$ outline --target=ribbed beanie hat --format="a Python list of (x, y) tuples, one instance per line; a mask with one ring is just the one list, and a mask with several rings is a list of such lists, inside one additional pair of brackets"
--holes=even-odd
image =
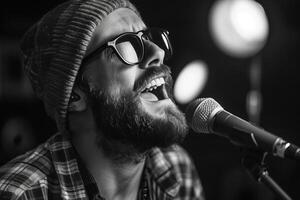
[(45, 15), (25, 33), (21, 43), (21, 49), (24, 56), (24, 65), (25, 71), (29, 78), (36, 95), (43, 101), (47, 114), (55, 120), (59, 131), (64, 132), (66, 129), (66, 120), (69, 101), (74, 83), (89, 42), (96, 27), (109, 13), (119, 8), (128, 8), (139, 14), (135, 7), (127, 0), (70, 0), (56, 7)]

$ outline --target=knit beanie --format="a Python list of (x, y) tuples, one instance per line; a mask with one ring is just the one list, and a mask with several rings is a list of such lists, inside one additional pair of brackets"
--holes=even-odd
[(56, 122), (57, 127), (60, 132), (66, 131), (66, 122), (68, 105), (75, 80), (79, 70), (88, 45), (96, 26), (111, 12), (119, 8), (128, 8), (132, 10), (140, 16), (136, 8), (127, 0), (70, 0), (58, 6), (46, 14), (26, 32), (21, 42), (21, 50), (23, 54), (24, 62), (24, 69), (30, 80), (34, 91), (39, 98), (43, 101), (47, 114)]

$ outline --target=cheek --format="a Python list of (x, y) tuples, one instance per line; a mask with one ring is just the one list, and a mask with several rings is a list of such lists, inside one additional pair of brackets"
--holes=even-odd
[(134, 66), (130, 67), (126, 66), (106, 65), (106, 67), (100, 67), (94, 66), (89, 69), (91, 70), (86, 71), (85, 76), (87, 79), (89, 83), (90, 89), (94, 89), (92, 90), (98, 89), (103, 90), (114, 96), (118, 96), (118, 94), (122, 93), (125, 91), (131, 91), (133, 90), (137, 72), (136, 68)]
[(114, 75), (110, 81), (110, 83), (107, 88), (107, 92), (111, 94), (113, 96), (118, 96), (123, 93), (132, 92), (134, 87), (135, 78), (135, 74), (128, 71), (123, 71), (119, 73)]
[(103, 89), (107, 88), (110, 84), (110, 82), (111, 78), (109, 77), (107, 72), (105, 70), (99, 71), (101, 70), (94, 70), (94, 71), (89, 73), (85, 76), (85, 80), (88, 82), (89, 88), (93, 90), (98, 89)]
[(121, 88), (133, 89), (136, 78), (136, 69), (135, 71), (134, 67), (128, 68), (127, 66), (127, 69), (121, 70), (116, 74), (115, 75), (114, 80), (119, 84)]
[(136, 70), (132, 69), (135, 67), (128, 68), (128, 66), (127, 65), (125, 69), (123, 66), (124, 70), (121, 70), (114, 74), (113, 78), (112, 76), (112, 81), (109, 83), (111, 83), (108, 89), (109, 89), (108, 91), (111, 95), (115, 96), (119, 96), (121, 94), (133, 92), (135, 80), (136, 80)]

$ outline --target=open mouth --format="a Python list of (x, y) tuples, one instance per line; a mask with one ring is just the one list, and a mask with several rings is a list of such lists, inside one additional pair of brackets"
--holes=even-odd
[(142, 98), (147, 100), (150, 101), (158, 101), (162, 100), (167, 99), (169, 98), (165, 87), (165, 81), (163, 77), (159, 77), (161, 78), (156, 78), (149, 82), (141, 92), (141, 94), (140, 94)]

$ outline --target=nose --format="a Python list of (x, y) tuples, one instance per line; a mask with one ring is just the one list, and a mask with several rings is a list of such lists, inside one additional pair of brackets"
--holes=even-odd
[(144, 57), (142, 63), (140, 64), (140, 68), (147, 68), (153, 66), (158, 66), (162, 64), (163, 64), (164, 56), (165, 58), (165, 53), (163, 49), (162, 49), (154, 43), (152, 41), (148, 40), (144, 40), (144, 49), (145, 47)]

